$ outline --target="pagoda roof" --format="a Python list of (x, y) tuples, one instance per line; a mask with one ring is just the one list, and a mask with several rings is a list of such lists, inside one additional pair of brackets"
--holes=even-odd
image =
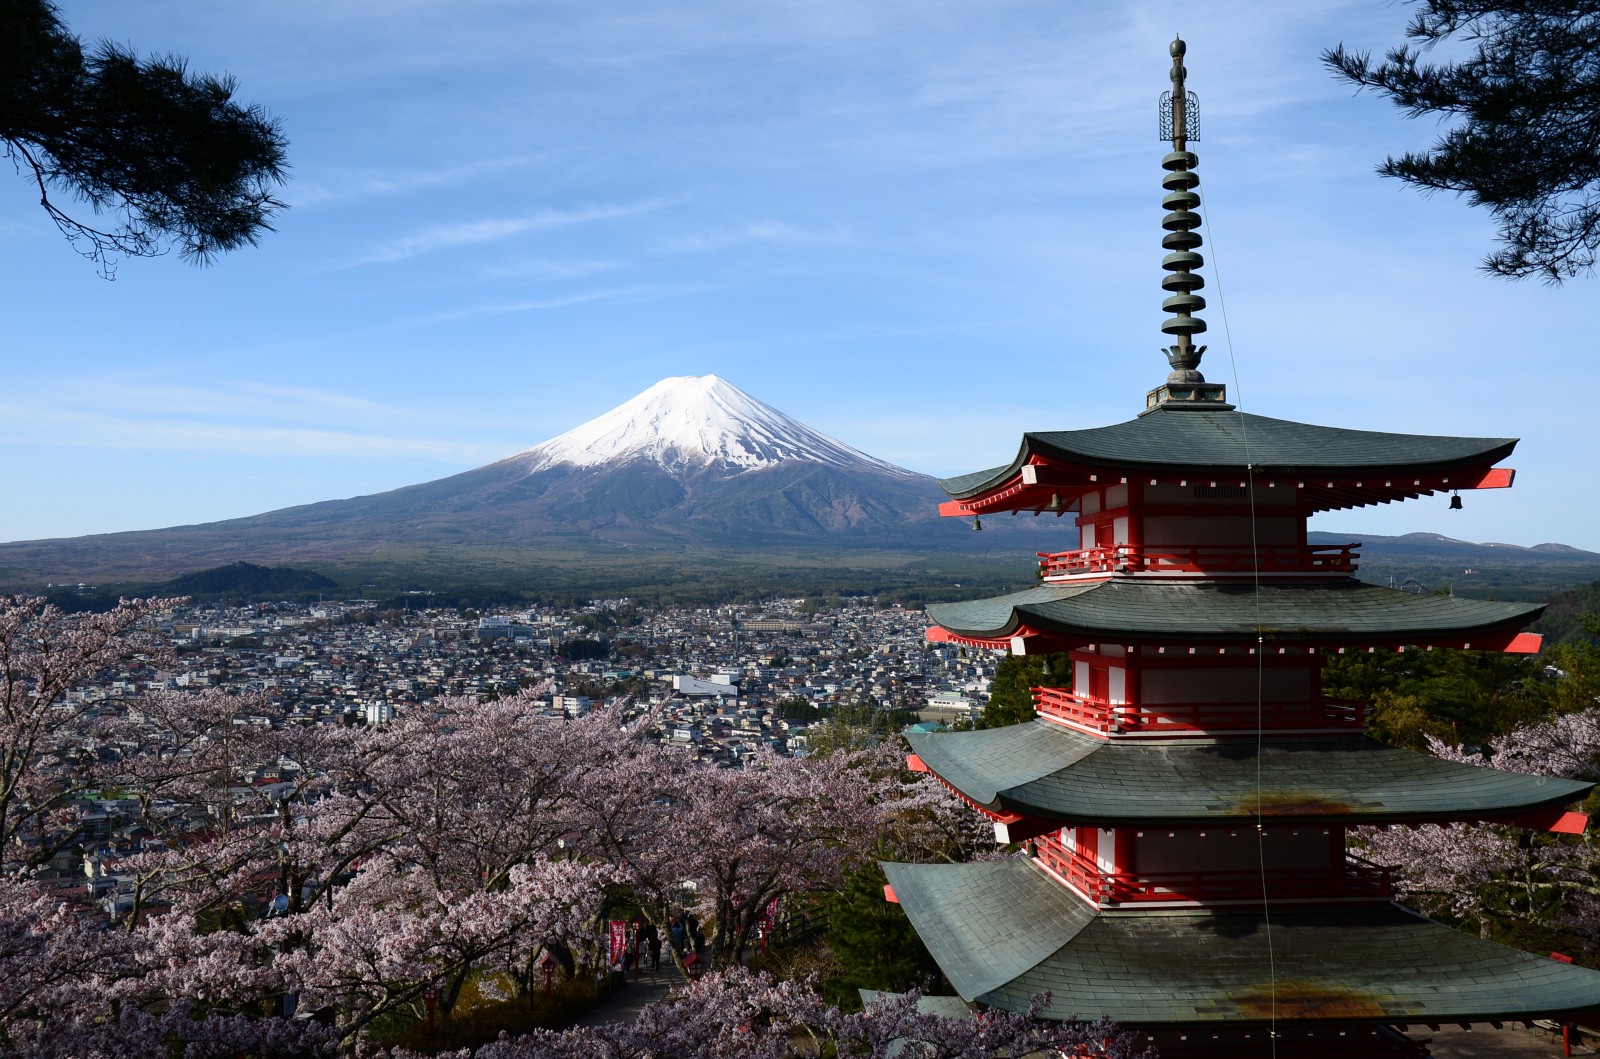
[(1008, 510), (1075, 510), (1082, 492), (1118, 481), (1154, 484), (1289, 487), (1308, 511), (1336, 510), (1412, 498), (1439, 491), (1510, 487), (1515, 472), (1492, 466), (1512, 452), (1517, 439), (1454, 437), (1387, 433), (1303, 424), (1240, 412), (1161, 405), (1130, 421), (1099, 428), (1025, 433), (1016, 457), (1008, 464), (941, 481), (951, 499), (940, 506), (941, 513), (954, 516), (991, 514)]
[(989, 491), (1017, 474), (1021, 467), (1037, 460), (1113, 469), (1160, 471), (1178, 468), (1226, 473), (1286, 474), (1390, 469), (1443, 470), (1489, 465), (1510, 455), (1518, 439), (1458, 437), (1392, 433), (1305, 424), (1235, 411), (1210, 411), (1162, 406), (1134, 419), (1105, 427), (1025, 433), (1016, 459), (1005, 465), (940, 481), (947, 494), (961, 500)]
[(1269, 642), (1439, 644), (1462, 646), (1479, 637), (1484, 648), (1505, 646), (1491, 640), (1495, 634), (1509, 634), (1537, 617), (1543, 608), (1538, 605), (1411, 593), (1350, 580), (1252, 585), (1161, 582), (1114, 578), (1094, 582), (1047, 584), (1003, 596), (926, 606), (928, 615), (951, 634), (977, 640), (999, 640), (1018, 635), (1037, 635), (1086, 642), (1195, 644), (1220, 641), (1254, 641), (1263, 635)]
[(1473, 766), (1383, 744), (1364, 736), (1156, 743), (1105, 740), (1043, 720), (988, 730), (906, 735), (912, 750), (928, 769), (972, 802), (992, 812), (1105, 826), (1241, 824), (1265, 815), (1280, 823), (1388, 823), (1504, 819), (1557, 808), (1584, 797), (1596, 784)]
[(962, 997), (1008, 1010), (1025, 1010), (1040, 993), (1052, 995), (1043, 1016), (1058, 1019), (1108, 1016), (1135, 1027), (1288, 1021), (1413, 1023), (1485, 1021), (1558, 1016), (1600, 1006), (1600, 972), (1514, 950), (1455, 931), (1396, 906), (1308, 911), (1097, 913), (1024, 858), (1003, 861), (948, 865), (883, 864), (894, 894), (946, 976)]

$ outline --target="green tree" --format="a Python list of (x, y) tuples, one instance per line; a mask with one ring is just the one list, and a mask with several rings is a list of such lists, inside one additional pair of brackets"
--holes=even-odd
[[(184, 258), (204, 264), (220, 253), (257, 242), (273, 215), (286, 207), (272, 193), (284, 181), (286, 144), (278, 122), (258, 108), (234, 102), (232, 78), (189, 73), (181, 56), (142, 59), (123, 46), (103, 41), (87, 52), (81, 40), (68, 31), (50, 0), (0, 0), (0, 138), (7, 156), (36, 187), (44, 210), (78, 251), (98, 264), (108, 279), (114, 267), (113, 255), (152, 256), (174, 243)], [(51, 195), (61, 191), (90, 207), (94, 223), (70, 215)], [(111, 215), (103, 228), (97, 217)]]
[(1578, 615), (1578, 623), (1586, 636), (1576, 637), (1543, 652), (1539, 657), (1563, 675), (1555, 683), (1555, 708), (1558, 713), (1569, 713), (1593, 708), (1600, 703), (1600, 613), (1586, 612)]
[(891, 711), (885, 710), (869, 700), (858, 700), (851, 703), (841, 704), (831, 710), (827, 719), (809, 728), (807, 743), (809, 753), (819, 755), (860, 750), (877, 744), (897, 731)]
[(602, 659), (608, 657), (610, 650), (610, 644), (604, 639), (574, 638), (561, 643), (556, 650), (556, 654), (569, 661)]
[(990, 698), (975, 724), (981, 729), (1002, 727), (1033, 720), (1035, 712), (1031, 689), (1035, 687), (1072, 687), (1072, 665), (1068, 654), (1060, 653), (1043, 656), (1009, 656), (1000, 662), (991, 686)]
[(799, 720), (812, 721), (819, 719), (819, 711), (815, 705), (806, 698), (799, 696), (791, 696), (783, 699), (776, 705), (781, 719), (793, 721)]
[(822, 900), (828, 923), (824, 938), (836, 961), (837, 972), (827, 975), (822, 984), (824, 995), (833, 1003), (851, 1009), (860, 1008), (859, 988), (904, 992), (912, 988), (930, 989), (944, 980), (938, 966), (899, 905), (885, 900), (886, 875), (875, 859), (847, 874), (841, 887)]
[(1483, 746), (1493, 737), (1548, 718), (1554, 712), (1554, 688), (1540, 673), (1545, 661), (1541, 657), (1445, 649), (1426, 651), (1413, 649), (1402, 652), (1384, 651), (1330, 657), (1322, 678), (1326, 694), (1368, 703), (1371, 735), (1393, 745), (1425, 750), (1430, 735), (1452, 745)]
[[(1484, 258), (1485, 271), (1515, 279), (1536, 275), (1553, 284), (1592, 270), (1600, 249), (1600, 0), (1420, 0), (1421, 7), (1405, 31), (1410, 43), (1390, 49), (1382, 62), (1373, 62), (1369, 53), (1348, 51), (1343, 44), (1324, 53), (1323, 61), (1338, 77), (1361, 88), (1373, 88), (1412, 117), (1430, 116), (1446, 121), (1445, 130), (1429, 149), (1387, 158), (1377, 170), (1426, 192), (1444, 190), (1465, 194), (1472, 205), (1488, 207), (1498, 224), (1500, 248)], [(1465, 58), (1437, 63), (1422, 62), (1428, 49), (1454, 39), (1469, 46)]]

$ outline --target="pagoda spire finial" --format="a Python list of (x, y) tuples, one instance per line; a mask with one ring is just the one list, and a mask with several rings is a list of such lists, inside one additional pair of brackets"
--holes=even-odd
[(1162, 309), (1171, 314), (1161, 325), (1162, 332), (1175, 337), (1175, 344), (1163, 349), (1172, 370), (1164, 385), (1147, 394), (1147, 410), (1162, 406), (1226, 409), (1226, 391), (1221, 384), (1208, 384), (1198, 369), (1205, 347), (1193, 343), (1193, 336), (1206, 331), (1205, 321), (1192, 314), (1205, 308), (1205, 299), (1196, 293), (1205, 283), (1197, 271), (1205, 261), (1197, 251), (1203, 241), (1197, 230), (1201, 217), (1193, 211), (1199, 206), (1197, 156), (1188, 150), (1188, 142), (1199, 139), (1197, 98), (1186, 89), (1185, 43), (1179, 36), (1170, 44), (1172, 90), (1162, 95), (1160, 103), (1160, 136), (1172, 143), (1172, 150), (1162, 159), (1164, 196), (1162, 203), (1167, 212), (1161, 224), (1165, 230), (1162, 287), (1170, 295), (1162, 301)]

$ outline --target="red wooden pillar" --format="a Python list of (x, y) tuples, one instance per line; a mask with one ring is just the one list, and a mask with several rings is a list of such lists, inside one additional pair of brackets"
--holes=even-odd
[(1144, 505), (1143, 485), (1134, 481), (1129, 481), (1126, 486), (1127, 498), (1126, 510), (1127, 524), (1127, 544), (1130, 550), (1137, 552), (1142, 549), (1145, 538), (1143, 531)]

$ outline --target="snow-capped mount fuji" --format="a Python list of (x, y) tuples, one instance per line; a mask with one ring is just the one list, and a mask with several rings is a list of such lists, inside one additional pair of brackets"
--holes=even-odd
[(870, 537), (905, 542), (935, 525), (939, 490), (932, 479), (871, 456), (820, 433), (714, 375), (666, 378), (625, 403), (555, 438), (489, 466), (445, 481), (479, 478), (496, 481), (495, 490), (527, 498), (526, 515), (553, 531), (576, 529), (610, 540), (716, 547), (794, 542), (821, 535), (841, 544)]
[(843, 470), (856, 470), (917, 479), (917, 474), (866, 454), (814, 430), (753, 397), (716, 375), (669, 377), (612, 410), (510, 459), (524, 461), (528, 473), (564, 465), (576, 468), (622, 465), (635, 460), (648, 461), (671, 473), (681, 474), (720, 465), (728, 474), (776, 466), (788, 461), (810, 462)]
[(936, 513), (942, 494), (933, 479), (880, 460), (816, 431), (714, 376), (666, 378), (626, 403), (547, 442), (474, 470), (389, 492), (312, 504), (211, 524), (60, 540), (0, 544), (0, 574), (60, 581), (152, 580), (239, 561), (357, 569), (364, 580), (387, 568), (499, 581), (500, 571), (567, 570), (569, 583), (593, 578), (600, 565), (611, 582), (659, 575), (648, 555), (678, 554), (673, 569), (753, 567), (770, 577), (775, 556), (804, 556), (811, 565), (850, 565), (870, 553), (898, 556), (897, 564), (949, 553), (995, 553), (1005, 546), (993, 533), (976, 534)]

